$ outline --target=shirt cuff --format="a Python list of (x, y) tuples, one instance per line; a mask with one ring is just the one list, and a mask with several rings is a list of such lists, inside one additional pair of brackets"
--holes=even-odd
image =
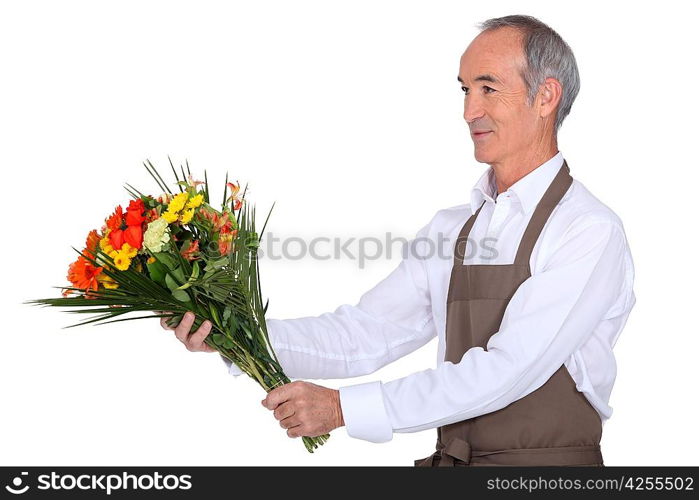
[(393, 436), (392, 426), (384, 405), (383, 394), (380, 381), (372, 382), (343, 387), (339, 388), (341, 407), (347, 433), (351, 437), (377, 443), (390, 441)]
[(228, 368), (228, 373), (233, 376), (238, 376), (244, 373), (237, 365), (226, 358), (224, 356), (220, 355), (220, 356), (224, 363)]

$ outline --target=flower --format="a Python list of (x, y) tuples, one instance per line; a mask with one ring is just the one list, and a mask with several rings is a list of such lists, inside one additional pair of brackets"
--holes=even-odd
[(131, 263), (131, 259), (127, 255), (121, 251), (118, 251), (116, 255), (113, 260), (115, 265), (118, 270), (124, 271), (128, 269)]
[[(99, 285), (98, 278), (103, 269), (102, 267), (96, 267), (81, 255), (78, 259), (69, 265), (67, 276), (68, 281), (70, 281), (73, 287), (82, 289), (86, 291), (91, 290), (98, 290)], [(63, 297), (75, 292), (74, 290), (73, 290), (64, 290)]]
[(104, 273), (100, 273), (97, 277), (98, 282), (105, 288), (110, 289), (117, 289), (120, 285), (110, 277)]
[(121, 229), (117, 229), (110, 231), (109, 236), (109, 241), (111, 245), (115, 250), (120, 250), (124, 242), (124, 231)]
[(202, 194), (197, 194), (190, 198), (189, 197), (189, 192), (183, 192), (176, 195), (169, 204), (166, 211), (161, 216), (169, 223), (181, 222), (183, 224), (188, 224), (192, 219), (195, 213), (195, 209), (203, 204), (204, 198)]
[(137, 225), (131, 225), (127, 227), (123, 234), (124, 236), (124, 245), (128, 245), (136, 250), (140, 249), (142, 247), (143, 237), (143, 233), (141, 224), (140, 223)]
[(170, 202), (168, 206), (168, 211), (174, 213), (178, 212), (183, 209), (187, 200), (190, 194), (186, 192), (183, 192), (176, 195)]
[(187, 180), (189, 185), (196, 188), (196, 186), (203, 184), (206, 184), (202, 181), (197, 180), (193, 180), (193, 178), (191, 174), (190, 174), (187, 176)]
[(135, 257), (137, 255), (138, 249), (139, 248), (133, 247), (128, 243), (124, 243), (123, 247), (122, 248), (119, 252), (123, 253), (125, 256), (131, 259)]
[(199, 253), (199, 241), (194, 239), (189, 245), (186, 250), (181, 251), (182, 256), (189, 261), (195, 260), (197, 258), (195, 254)]
[(99, 243), (101, 250), (112, 258), (116, 251), (111, 245), (109, 237), (110, 232), (108, 229), (104, 236), (100, 239)]
[(192, 208), (184, 211), (181, 216), (181, 222), (184, 224), (188, 224), (191, 220), (194, 214), (195, 210), (196, 209)]
[(117, 206), (113, 214), (107, 218), (106, 223), (107, 227), (113, 231), (118, 230), (122, 228), (123, 220), (123, 214), (121, 206)]
[(144, 246), (150, 251), (156, 253), (162, 251), (163, 246), (167, 244), (170, 240), (170, 234), (167, 232), (168, 222), (163, 216), (154, 221), (150, 222), (144, 235)]
[(84, 253), (88, 253), (94, 257), (96, 252), (96, 249), (100, 241), (100, 236), (96, 230), (91, 230), (86, 239), (85, 248), (86, 246)]
[(190, 198), (186, 205), (186, 208), (191, 209), (197, 208), (197, 207), (201, 206), (204, 200), (204, 196), (200, 193)]
[(144, 202), (140, 199), (136, 200), (132, 200), (127, 208), (126, 216), (125, 221), (128, 226), (140, 226), (145, 219), (143, 212), (145, 211), (145, 207)]
[(231, 191), (231, 195), (226, 199), (226, 203), (233, 201), (234, 203), (233, 209), (238, 210), (242, 204), (242, 200), (237, 196), (241, 187), (237, 184), (228, 182), (226, 185)]
[(173, 212), (168, 209), (167, 211), (162, 214), (162, 218), (163, 218), (169, 223), (173, 223), (177, 221), (179, 217), (179, 213)]

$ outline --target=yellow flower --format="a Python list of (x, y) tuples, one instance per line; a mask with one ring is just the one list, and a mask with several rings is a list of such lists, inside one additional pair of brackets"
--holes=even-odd
[[(100, 239), (99, 244), (102, 251), (108, 255), (113, 259), (116, 256), (117, 252), (111, 245), (108, 237), (109, 231), (108, 229), (106, 235)], [(105, 264), (102, 256), (97, 256), (97, 262), (101, 265)]]
[(124, 253), (119, 250), (113, 260), (115, 265), (118, 270), (124, 271), (128, 269), (131, 263), (131, 259)]
[(186, 205), (186, 208), (191, 209), (199, 207), (203, 203), (204, 197), (202, 194), (198, 194), (191, 198), (190, 198)]
[(152, 256), (150, 256), (147, 260), (147, 264), (151, 264), (157, 260)]
[(189, 195), (186, 191), (176, 195), (169, 204), (167, 211), (174, 213), (181, 211), (184, 207)]
[(181, 219), (182, 224), (186, 224), (190, 222), (194, 214), (195, 210), (196, 209), (192, 208), (188, 210), (187, 210), (182, 214)]
[(110, 277), (103, 273), (100, 273), (97, 279), (105, 288), (110, 289), (117, 289), (120, 285)]
[(122, 247), (120, 251), (124, 253), (124, 255), (130, 259), (131, 259), (137, 255), (139, 249), (131, 247), (128, 243), (125, 242)]
[(179, 214), (172, 212), (168, 209), (167, 211), (162, 214), (162, 218), (164, 219), (169, 223), (173, 223), (177, 221), (179, 216)]

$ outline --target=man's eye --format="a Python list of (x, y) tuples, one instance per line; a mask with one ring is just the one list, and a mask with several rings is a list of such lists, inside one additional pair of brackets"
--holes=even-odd
[[(495, 92), (495, 89), (492, 88), (488, 86), (483, 86), (483, 90), (484, 89), (486, 93), (490, 93)], [(464, 86), (462, 86), (461, 89), (464, 93), (468, 95), (468, 88)]]

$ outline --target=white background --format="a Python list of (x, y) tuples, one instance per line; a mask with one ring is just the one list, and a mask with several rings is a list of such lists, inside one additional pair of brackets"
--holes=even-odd
[[(369, 1), (217, 2), (82, 1), (40, 2), (3, 2), (0, 8), (0, 150), (2, 166), (2, 326), (0, 330), (0, 465), (407, 465), (433, 451), (436, 431), (396, 435), (390, 443), (374, 444), (349, 438), (343, 428), (335, 431), (330, 442), (314, 455), (307, 454), (300, 441), (289, 439), (260, 401), (265, 394), (251, 379), (230, 377), (216, 354), (190, 353), (154, 320), (61, 329), (78, 319), (60, 310), (22, 305), (24, 300), (58, 295), (68, 265), (89, 229), (99, 227), (116, 204), (128, 202), (124, 181), (156, 195), (156, 187), (140, 164), (148, 157), (166, 174), (167, 155), (222, 184), (226, 171), (250, 187), (248, 193), (262, 215), (277, 201), (267, 230), (279, 235), (347, 237), (393, 234), (409, 238), (441, 208), (468, 202), (470, 188), (488, 165), (476, 163), (462, 113), (463, 95), (456, 80), (460, 55), (477, 32), (474, 24), (490, 17), (519, 13), (535, 15), (558, 31), (574, 50), (581, 75), (582, 89), (559, 135), (559, 145), (576, 177), (623, 219), (636, 267), (637, 304), (616, 346), (619, 372), (610, 401), (615, 413), (605, 425), (602, 444), (606, 465), (697, 465), (697, 299), (696, 204), (697, 28), (685, 2), (588, 2), (583, 10), (564, 2)], [(399, 254), (370, 262), (363, 270), (352, 260), (261, 261), (263, 294), (270, 299), (269, 317), (288, 318), (320, 314), (357, 299), (398, 265)], [(436, 341), (370, 376), (349, 380), (315, 381), (332, 387), (372, 380), (389, 380), (435, 365)]]

